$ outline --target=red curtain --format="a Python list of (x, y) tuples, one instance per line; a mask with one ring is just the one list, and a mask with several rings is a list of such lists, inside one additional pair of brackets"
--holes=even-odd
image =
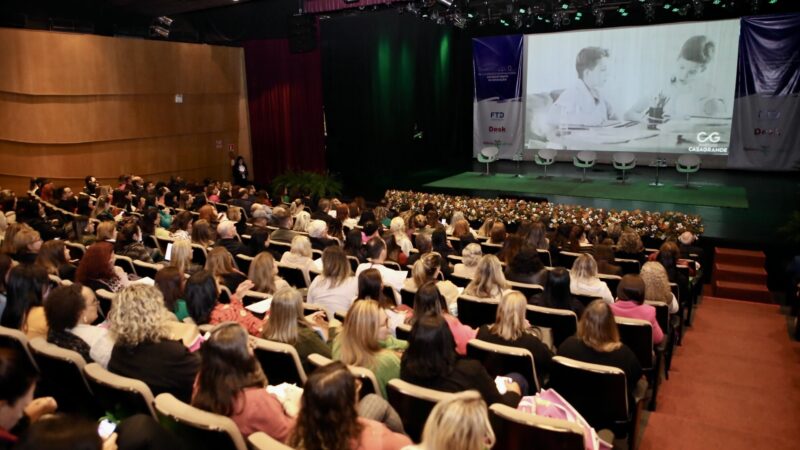
[(268, 183), (274, 176), (289, 170), (306, 170), (321, 171), (325, 168), (322, 85), (321, 80), (321, 59), (319, 49), (306, 53), (290, 54), (288, 39), (248, 41), (244, 43), (245, 59), (253, 159), (252, 176), (257, 183)]

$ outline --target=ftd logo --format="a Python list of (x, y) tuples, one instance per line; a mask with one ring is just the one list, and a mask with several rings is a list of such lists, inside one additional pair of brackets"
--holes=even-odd
[(504, 112), (490, 112), (490, 119), (495, 120), (502, 120), (504, 117)]
[(494, 127), (490, 126), (489, 128), (489, 132), (492, 133), (502, 133), (506, 132), (506, 128), (504, 127)]
[(719, 132), (710, 132), (712, 133), (704, 132), (699, 132), (697, 135), (697, 141), (701, 143), (711, 142), (712, 143), (718, 143), (721, 138)]

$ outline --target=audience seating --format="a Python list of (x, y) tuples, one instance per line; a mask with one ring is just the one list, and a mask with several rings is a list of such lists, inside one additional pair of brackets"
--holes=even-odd
[(407, 324), (399, 324), (396, 329), (396, 335), (397, 339), (406, 340), (407, 342), (410, 338), (411, 329), (411, 325)]
[(246, 306), (253, 304), (272, 297), (270, 294), (266, 294), (254, 291), (247, 291), (244, 295), (242, 299), (243, 305)]
[(453, 273), (451, 273), (448, 277), (450, 281), (454, 283), (457, 287), (466, 288), (472, 280), (472, 279), (460, 276)]
[(495, 322), (496, 314), (499, 304), (498, 300), (484, 299), (463, 294), (457, 298), (458, 316), (459, 320), (464, 324), (474, 328), (478, 328), (482, 325)]
[(276, 260), (279, 261), (284, 253), (291, 250), (291, 244), (279, 241), (269, 240), (267, 248)]
[(575, 261), (582, 253), (577, 252), (563, 251), (563, 250), (559, 252), (558, 259), (559, 265), (568, 269), (571, 269)]
[(158, 241), (155, 236), (156, 235), (144, 235), (142, 241), (145, 246), (149, 248), (155, 249), (159, 249), (160, 251), (160, 246)]
[(38, 365), (30, 350), (29, 341), (26, 335), (21, 331), (16, 329), (0, 326), (0, 343), (4, 346), (14, 347), (23, 352), (27, 355), (32, 365), (38, 369)]
[(526, 308), (526, 318), (531, 325), (550, 329), (553, 337), (553, 345), (556, 349), (567, 338), (576, 334), (577, 328), (578, 318), (574, 311), (543, 307), (529, 304)]
[(359, 260), (355, 256), (347, 255), (347, 259), (350, 264), (352, 272), (355, 273), (359, 264), (360, 264)]
[(553, 263), (551, 254), (549, 250), (541, 249), (537, 249), (538, 255), (542, 263), (546, 266), (550, 267)]
[(621, 277), (616, 275), (598, 274), (601, 281), (605, 282), (611, 292), (612, 296), (616, 297), (617, 289), (621, 280)]
[(620, 266), (622, 270), (623, 274), (639, 274), (641, 269), (641, 264), (638, 260), (621, 258), (615, 258), (614, 264)]
[(140, 380), (117, 375), (105, 369), (97, 363), (89, 363), (84, 368), (84, 374), (99, 406), (107, 413), (112, 413), (115, 418), (122, 419), (137, 414), (147, 414), (157, 418), (153, 405), (154, 397), (149, 387)]
[(70, 259), (75, 260), (81, 260), (86, 252), (86, 248), (83, 244), (66, 241), (65, 244), (68, 250), (70, 255)]
[(399, 263), (392, 261), (387, 261), (389, 260), (385, 261), (384, 261), (383, 265), (388, 268), (395, 270), (400, 271), (404, 270), (400, 265)]
[(155, 398), (155, 408), (161, 424), (172, 431), (187, 444), (187, 448), (205, 448), (219, 450), (248, 450), (246, 443), (237, 426), (230, 418), (201, 410), (179, 400), (169, 393), (162, 393)]
[(502, 247), (502, 244), (495, 244), (484, 241), (480, 243), (483, 254), (497, 254), (501, 251)]
[(566, 400), (597, 430), (608, 428), (617, 436), (627, 436), (629, 449), (634, 450), (641, 398), (634, 398), (635, 404), (630, 406), (625, 373), (620, 368), (587, 363), (555, 355), (551, 366), (550, 387), (554, 389)]
[(298, 267), (277, 263), (279, 277), (280, 275), (289, 285), (299, 289), (309, 287), (302, 269)]
[(588, 306), (592, 301), (599, 299), (599, 297), (582, 295), (574, 294), (571, 295), (577, 300), (581, 302), (584, 306)]
[(520, 411), (506, 405), (496, 403), (489, 406), (489, 416), (496, 439), (493, 450), (522, 450), (532, 448), (543, 450), (584, 450), (584, 445), (583, 429), (579, 424), (559, 419), (550, 418)]
[(94, 402), (93, 393), (84, 375), (85, 360), (79, 353), (59, 347), (49, 343), (43, 338), (33, 338), (29, 343), (32, 354), (41, 372), (41, 377), (37, 390), (43, 395), (54, 396), (58, 405), (59, 411), (65, 412), (91, 414), (98, 412)]
[(526, 298), (530, 298), (538, 295), (542, 293), (544, 289), (541, 285), (535, 284), (531, 284), (511, 281), (507, 281), (511, 289), (521, 292)]
[(656, 310), (656, 318), (659, 325), (664, 333), (665, 339), (655, 350), (659, 351), (660, 348), (664, 353), (664, 374), (666, 379), (669, 379), (669, 372), (671, 364), (671, 360), (674, 349), (675, 341), (674, 331), (671, 323), (669, 311), (669, 306), (665, 303), (653, 301), (645, 301), (645, 303), (653, 306)]
[(254, 258), (250, 256), (242, 254), (236, 254), (235, 257), (235, 262), (240, 271), (244, 273), (248, 275), (250, 266)]
[(648, 321), (617, 316), (615, 318), (619, 331), (621, 341), (630, 348), (635, 353), (640, 364), (643, 372), (648, 378), (649, 384), (652, 388), (652, 395), (648, 406), (648, 410), (655, 411), (657, 398), (658, 389), (660, 384), (660, 376), (661, 362), (663, 355), (663, 351), (655, 351), (652, 336), (652, 326)]
[(103, 315), (103, 316), (107, 316), (110, 309), (113, 301), (116, 294), (112, 292), (105, 289), (99, 289), (94, 292), (100, 305), (100, 309)]
[(416, 291), (412, 291), (405, 288), (403, 288), (400, 292), (402, 305), (403, 304), (413, 308), (414, 304), (414, 300), (416, 295)]
[(162, 254), (166, 254), (166, 250), (168, 245), (174, 243), (174, 239), (166, 237), (156, 237), (156, 239), (159, 245), (159, 249), (161, 250)]
[(404, 429), (413, 442), (420, 442), (425, 423), (431, 411), (437, 402), (446, 399), (451, 398), (454, 394), (429, 389), (412, 384), (399, 379), (391, 379), (387, 385), (387, 395), (389, 403), (397, 412), (403, 423)]
[(192, 249), (192, 261), (193, 263), (201, 266), (205, 266), (206, 261), (207, 257), (207, 249), (201, 245), (192, 243), (191, 245)]
[(274, 439), (265, 433), (261, 431), (254, 433), (247, 437), (249, 447), (255, 450), (292, 450), (292, 448)]
[(523, 375), (528, 382), (529, 388), (528, 394), (533, 395), (538, 392), (544, 380), (539, 380), (536, 371), (533, 356), (530, 351), (524, 348), (494, 344), (478, 339), (471, 339), (467, 345), (467, 357), (480, 361), (492, 377), (501, 376), (514, 372)]
[(304, 385), (307, 377), (296, 349), (292, 345), (258, 338), (251, 338), (255, 344), (254, 354), (259, 361), (265, 374), (270, 384), (275, 385), (285, 382), (289, 383), (293, 383), (299, 386)]
[(114, 265), (121, 268), (128, 274), (138, 275), (135, 268), (132, 258), (122, 255), (114, 254)]
[(137, 274), (141, 277), (148, 277), (154, 279), (157, 273), (162, 267), (161, 265), (150, 263), (145, 262), (137, 260), (133, 260), (133, 265), (135, 269)]
[[(348, 365), (348, 369), (357, 379), (361, 380), (361, 388), (359, 392), (359, 398), (362, 398), (367, 395), (371, 394), (375, 394), (382, 397), (382, 394), (377, 379), (372, 371), (366, 368), (352, 365)], [(308, 356), (309, 362), (316, 368), (323, 367), (334, 361), (317, 353), (315, 353)]]

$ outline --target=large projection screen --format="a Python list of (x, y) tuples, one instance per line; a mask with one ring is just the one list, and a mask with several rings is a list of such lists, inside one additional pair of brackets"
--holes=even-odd
[(547, 148), (573, 150), (622, 151), (657, 153), (689, 153), (727, 155), (730, 140), (740, 25), (738, 20), (530, 35), (526, 36), (526, 112), (525, 147), (531, 149)]

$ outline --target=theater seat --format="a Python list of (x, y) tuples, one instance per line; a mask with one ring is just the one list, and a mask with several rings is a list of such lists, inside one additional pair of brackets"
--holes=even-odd
[(186, 443), (188, 448), (203, 448), (219, 450), (248, 450), (245, 440), (235, 423), (230, 418), (201, 410), (179, 400), (169, 393), (162, 393), (155, 398), (155, 408), (159, 418), (159, 422), (174, 433)]
[(404, 429), (410, 438), (415, 442), (420, 442), (425, 423), (433, 408), (438, 401), (450, 398), (455, 394), (425, 388), (404, 381), (400, 379), (391, 379), (387, 385), (387, 391), (388, 401), (402, 419)]
[(496, 403), (491, 405), (489, 409), (490, 420), (496, 437), (495, 450), (518, 450), (532, 448), (534, 442), (536, 450), (584, 450), (584, 439), (582, 427), (575, 423), (564, 420), (545, 417), (519, 411), (506, 405)]

